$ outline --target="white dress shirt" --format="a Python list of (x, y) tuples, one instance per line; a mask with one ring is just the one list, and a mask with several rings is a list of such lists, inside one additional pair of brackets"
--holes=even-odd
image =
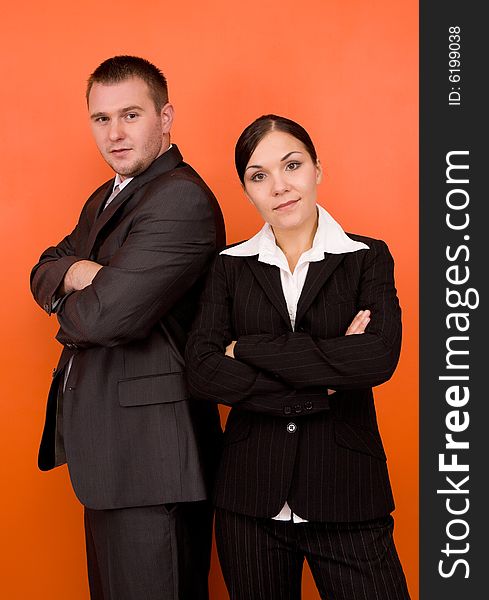
[[(312, 247), (301, 255), (292, 274), (286, 258), (282, 250), (278, 246), (271, 226), (267, 222), (257, 234), (247, 241), (222, 251), (221, 254), (242, 257), (258, 255), (258, 261), (279, 267), (283, 293), (285, 298), (293, 331), (294, 329), (298, 302), (305, 282), (310, 263), (324, 260), (324, 253), (341, 254), (369, 248), (365, 243), (355, 241), (348, 237), (341, 227), (322, 206), (317, 205), (318, 213), (318, 225)], [(291, 521), (295, 523), (307, 521), (291, 511), (287, 501), (279, 514), (272, 518), (276, 520)]]

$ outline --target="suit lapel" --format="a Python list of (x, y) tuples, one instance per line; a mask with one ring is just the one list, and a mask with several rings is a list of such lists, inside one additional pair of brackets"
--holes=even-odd
[(345, 257), (345, 254), (331, 254), (325, 253), (324, 260), (310, 263), (305, 283), (300, 297), (298, 303), (296, 318), (296, 325), (298, 324), (311, 305), (320, 290), (334, 271), (341, 263)]
[(104, 227), (119, 210), (132, 196), (136, 190), (152, 179), (173, 169), (182, 161), (182, 155), (175, 144), (170, 149), (165, 152), (152, 163), (144, 172), (137, 176), (124, 187), (122, 191), (116, 196), (105, 210), (103, 208), (112, 191), (112, 185), (114, 180), (108, 181), (108, 187), (105, 191), (101, 200), (94, 202), (91, 209), (93, 217), (92, 226), (87, 239), (86, 248), (86, 256), (91, 256), (98, 237)]
[(106, 209), (103, 208), (112, 191), (112, 185), (109, 185), (109, 189), (106, 194), (103, 195), (102, 202), (98, 203), (94, 206), (96, 213), (95, 220), (91, 229), (87, 240), (86, 251), (87, 256), (91, 255), (98, 236), (108, 221), (115, 215), (118, 210), (131, 196), (135, 188), (132, 184), (134, 180), (133, 180), (117, 194)]
[(100, 214), (101, 210), (112, 191), (113, 187), (114, 179), (111, 179), (103, 184), (94, 194), (94, 198), (93, 201), (89, 201), (87, 208), (87, 212), (88, 222), (93, 225)]
[(278, 311), (287, 324), (290, 329), (292, 329), (284, 294), (283, 294), (279, 268), (265, 263), (259, 262), (256, 257), (251, 257), (245, 261), (272, 304)]

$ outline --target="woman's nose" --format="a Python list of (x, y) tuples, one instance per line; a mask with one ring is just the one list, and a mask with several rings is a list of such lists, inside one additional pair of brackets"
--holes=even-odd
[(282, 176), (277, 175), (273, 179), (273, 195), (277, 196), (289, 191), (289, 186), (285, 178)]

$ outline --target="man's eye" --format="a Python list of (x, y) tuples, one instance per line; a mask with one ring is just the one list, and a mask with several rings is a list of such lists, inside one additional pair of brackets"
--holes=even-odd
[(108, 121), (108, 117), (104, 116), (100, 116), (95, 119), (95, 121), (98, 123), (104, 123)]
[(127, 114), (126, 115), (126, 119), (129, 120), (134, 120), (139, 115), (136, 113), (129, 113)]

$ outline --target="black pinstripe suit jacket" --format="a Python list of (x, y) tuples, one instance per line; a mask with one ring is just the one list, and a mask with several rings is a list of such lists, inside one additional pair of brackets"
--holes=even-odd
[[(398, 362), (401, 340), (401, 313), (394, 284), (392, 258), (384, 242), (351, 234), (353, 239), (365, 242), (370, 249), (344, 254), (326, 254), (323, 261), (311, 263), (298, 305), (295, 332), (291, 328), (278, 268), (258, 261), (256, 255), (248, 258), (218, 255), (209, 274), (194, 328), (187, 345), (188, 377), (192, 394), (197, 398), (210, 400), (231, 406), (225, 433), (225, 445), (218, 476), (215, 496), (217, 506), (240, 513), (260, 517), (272, 517), (280, 511), (286, 499), (294, 512), (311, 521), (356, 521), (372, 519), (389, 513), (394, 507), (384, 451), (377, 425), (372, 389), (390, 378)], [(371, 320), (364, 334), (345, 336), (345, 331), (359, 309), (371, 309)], [(224, 356), (225, 347), (236, 339), (235, 359)], [(328, 397), (327, 388), (337, 391)]]

